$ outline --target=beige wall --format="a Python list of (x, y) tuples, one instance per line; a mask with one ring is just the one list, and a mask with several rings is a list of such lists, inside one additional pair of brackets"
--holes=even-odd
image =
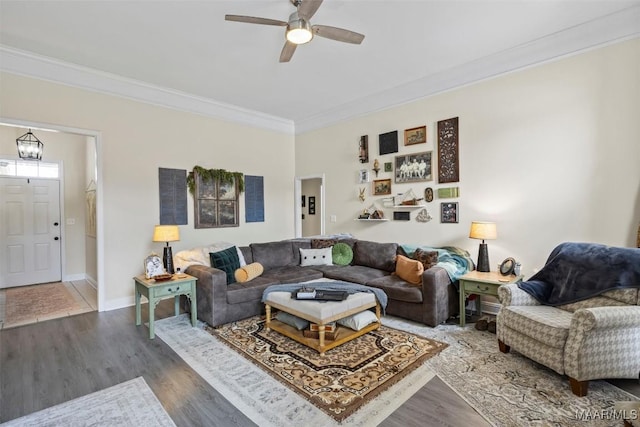
[[(3, 73), (0, 77), (0, 116), (17, 120), (25, 120), (91, 130), (100, 132), (99, 162), (102, 166), (104, 247), (105, 309), (130, 304), (133, 300), (132, 276), (142, 273), (142, 261), (152, 250), (161, 253), (162, 245), (151, 242), (153, 227), (159, 220), (158, 167), (191, 169), (196, 165), (211, 168), (220, 168), (264, 177), (265, 193), (265, 222), (244, 224), (244, 204), (241, 197), (240, 227), (206, 230), (193, 228), (193, 202), (189, 195), (189, 225), (181, 226), (181, 240), (172, 245), (174, 251), (222, 240), (242, 244), (293, 237), (294, 137), (150, 105), (125, 99), (29, 78)], [(84, 186), (84, 166), (80, 180)]]
[[(455, 245), (468, 249), (475, 260), (479, 242), (467, 238), (471, 220), (492, 220), (498, 223), (498, 240), (488, 242), (492, 267), (510, 255), (521, 261), (526, 275), (543, 265), (551, 249), (561, 241), (590, 241), (623, 246), (634, 246), (640, 214), (640, 41), (636, 39), (513, 73), (305, 134), (296, 136), (296, 174), (326, 173), (326, 216), (337, 215), (337, 223), (327, 222), (327, 233), (350, 232), (363, 239), (438, 246)], [(413, 211), (410, 222), (365, 223), (352, 221), (362, 209), (381, 197), (372, 197), (369, 183), (365, 204), (358, 201), (357, 171), (364, 166), (370, 168), (377, 157), (382, 166), (399, 154), (432, 150), (436, 157), (436, 121), (458, 116), (460, 123), (460, 183), (445, 185), (434, 181), (391, 186), (394, 194), (410, 189), (421, 196), (427, 186), (435, 188), (458, 186), (462, 196), (450, 200), (460, 202), (459, 224), (441, 224), (439, 211), (442, 200), (435, 199), (427, 207), (434, 219), (427, 223), (417, 223)], [(401, 139), (398, 154), (378, 156), (378, 134), (394, 130), (402, 137), (403, 129), (427, 125), (428, 143), (405, 147)], [(369, 135), (369, 164), (358, 163), (358, 143), (360, 135)], [(392, 174), (381, 172), (379, 178), (392, 178)], [(393, 209), (385, 209), (386, 216), (392, 216)]]
[[(63, 280), (70, 280), (83, 278), (85, 274), (86, 251), (84, 234), (85, 230), (85, 213), (84, 202), (85, 196), (84, 167), (86, 146), (85, 137), (73, 134), (33, 130), (34, 135), (43, 142), (43, 161), (55, 163), (61, 161), (63, 165), (64, 197), (63, 204), (64, 218), (61, 218), (61, 223), (64, 228), (64, 251)], [(16, 139), (27, 132), (27, 128), (4, 126), (0, 125), (0, 155), (9, 158), (17, 158)], [(75, 224), (68, 224), (68, 219)]]

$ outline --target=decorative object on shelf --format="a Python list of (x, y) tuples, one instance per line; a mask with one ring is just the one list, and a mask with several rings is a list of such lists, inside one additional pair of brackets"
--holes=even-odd
[(394, 211), (393, 214), (393, 220), (405, 221), (409, 221), (410, 219), (410, 212), (406, 211)]
[(425, 223), (430, 221), (432, 218), (427, 209), (423, 209), (419, 211), (416, 217), (416, 221)]
[(166, 246), (164, 247), (163, 262), (164, 267), (167, 273), (172, 274), (174, 273), (174, 268), (173, 264), (172, 251), (171, 247), (169, 246), (169, 242), (178, 241), (180, 240), (178, 225), (156, 225), (154, 229), (153, 240), (155, 242), (165, 242)]
[[(198, 229), (203, 228), (212, 228), (235, 227), (239, 226), (239, 192), (244, 191), (244, 182), (243, 175), (238, 172), (229, 172), (219, 169), (206, 169), (196, 166), (187, 178), (190, 191), (193, 185), (194, 203), (194, 227)], [(206, 174), (201, 177), (201, 173)]]
[(363, 202), (365, 201), (365, 197), (366, 187), (363, 187), (359, 189), (359, 196), (358, 196), (360, 201)]
[(448, 203), (441, 203), (441, 223), (458, 223), (458, 203), (446, 202)]
[(316, 211), (315, 198), (315, 196), (309, 196), (308, 201), (309, 205), (308, 207), (308, 211), (309, 215), (315, 215)]
[(490, 266), (488, 252), (488, 247), (484, 240), (492, 240), (497, 238), (497, 230), (495, 222), (476, 221), (472, 221), (469, 237), (470, 238), (482, 240), (479, 246), (478, 260), (476, 270), (482, 272), (490, 272)]
[(384, 219), (384, 214), (382, 210), (376, 210), (370, 215), (370, 219), (378, 220), (380, 219)]
[(395, 183), (419, 182), (432, 180), (432, 151), (423, 152), (405, 155), (395, 156)]
[(383, 206), (384, 207), (389, 208), (393, 208), (394, 206), (394, 197), (388, 197), (380, 200)]
[(384, 171), (387, 172), (392, 172), (393, 170), (393, 166), (392, 162), (385, 162), (384, 165)]
[(364, 135), (360, 137), (359, 146), (359, 159), (360, 163), (367, 163), (369, 162), (368, 153), (368, 135)]
[(32, 160), (36, 160), (38, 161), (42, 159), (43, 149), (43, 143), (31, 132), (31, 129), (25, 134), (16, 139), (17, 148), (20, 159)]
[(165, 273), (165, 269), (164, 269), (162, 261), (158, 255), (154, 253), (152, 253), (144, 259), (145, 279), (150, 279), (154, 277)]
[(424, 198), (426, 202), (432, 202), (434, 197), (433, 189), (431, 187), (427, 187), (424, 191)]
[(438, 121), (437, 127), (438, 133), (438, 183), (444, 183), (459, 182), (459, 148), (458, 117)]
[(391, 179), (382, 179), (380, 180), (374, 180), (373, 183), (373, 194), (374, 196), (391, 194)]
[(506, 276), (510, 275), (515, 274), (515, 272), (516, 262), (514, 258), (510, 257), (508, 257), (500, 264), (499, 271), (501, 275)]
[(376, 176), (377, 178), (378, 176), (378, 172), (379, 174), (380, 168), (379, 162), (376, 158), (374, 161), (372, 170), (375, 172)]
[(370, 213), (365, 209), (358, 217), (358, 219), (369, 219), (370, 215)]
[(457, 187), (449, 187), (447, 188), (440, 188), (436, 191), (438, 191), (438, 198), (455, 198), (459, 197), (459, 188)]
[(358, 175), (359, 182), (360, 184), (367, 183), (370, 181), (370, 177), (369, 172), (367, 169), (360, 169)]
[(423, 143), (427, 142), (426, 130), (426, 126), (417, 127), (404, 130), (404, 144), (405, 146)]
[(412, 207), (419, 206), (419, 202), (424, 199), (420, 198), (417, 198), (412, 189), (409, 189), (407, 192), (399, 194), (394, 197), (394, 207), (403, 206)]
[(398, 134), (397, 129), (396, 131), (388, 132), (383, 134), (379, 134), (379, 155), (394, 153), (398, 152)]

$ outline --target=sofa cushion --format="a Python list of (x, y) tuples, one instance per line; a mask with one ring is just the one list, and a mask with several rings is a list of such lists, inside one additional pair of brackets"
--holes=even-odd
[(361, 284), (363, 285), (372, 280), (389, 275), (389, 273), (378, 269), (363, 266), (353, 265), (351, 266), (343, 266), (332, 269), (325, 269), (321, 267), (312, 267), (315, 269), (322, 269), (325, 277), (327, 278)]
[(264, 269), (262, 265), (258, 263), (252, 263), (245, 266), (241, 267), (234, 272), (234, 277), (235, 275), (236, 282), (243, 283), (254, 279), (254, 278), (258, 277), (263, 273)]
[(235, 304), (253, 301), (261, 301), (263, 292), (268, 286), (279, 284), (280, 282), (273, 278), (266, 278), (261, 276), (245, 283), (235, 283), (227, 286), (227, 304)]
[(540, 305), (542, 306), (514, 306), (502, 307), (500, 312), (501, 322), (512, 329), (537, 341), (542, 342), (554, 348), (563, 349), (567, 339), (573, 313), (554, 307)]
[(333, 239), (325, 238), (323, 239), (311, 239), (310, 244), (311, 244), (311, 248), (316, 249), (320, 249), (334, 246), (338, 241), (337, 239)]
[(308, 266), (321, 265), (329, 265), (333, 264), (332, 259), (332, 248), (330, 247), (319, 249), (299, 249), (300, 255), (300, 265), (304, 267)]
[(250, 246), (252, 250), (253, 262), (258, 262), (263, 265), (265, 270), (269, 270), (278, 267), (294, 265), (299, 264), (299, 258), (298, 254), (294, 254), (292, 243), (289, 241), (277, 241), (279, 242), (259, 243), (252, 243)]
[(216, 252), (210, 253), (211, 266), (224, 271), (227, 277), (227, 284), (235, 283), (235, 278), (234, 274), (237, 269), (240, 268), (240, 263), (237, 250), (235, 246)]
[(367, 286), (378, 288), (384, 290), (390, 300), (402, 301), (412, 303), (422, 303), (423, 299), (422, 288), (411, 284), (402, 279), (396, 275), (389, 275), (371, 280), (366, 283)]
[(395, 271), (395, 261), (398, 245), (395, 243), (382, 243), (359, 240), (354, 244), (354, 257), (353, 264), (359, 266), (363, 266), (386, 271), (390, 273)]
[(423, 264), (424, 270), (428, 270), (430, 268), (434, 266), (438, 263), (438, 251), (425, 251), (421, 248), (417, 248), (414, 253), (413, 258), (419, 261)]
[(379, 321), (376, 315), (372, 311), (368, 310), (363, 311), (343, 318), (337, 321), (338, 324), (349, 328), (353, 330), (359, 331), (370, 324), (374, 323)]
[(289, 266), (284, 267), (280, 267), (265, 271), (261, 277), (265, 277), (279, 282), (283, 284), (296, 283), (304, 282), (309, 280), (320, 279), (324, 275), (313, 267)]
[(353, 251), (351, 247), (345, 243), (336, 243), (332, 248), (332, 259), (334, 264), (343, 265), (348, 265), (352, 262), (353, 258)]
[(396, 265), (395, 274), (400, 278), (411, 284), (416, 285), (422, 285), (422, 275), (424, 271), (424, 267), (421, 261), (413, 260), (401, 255), (396, 255)]

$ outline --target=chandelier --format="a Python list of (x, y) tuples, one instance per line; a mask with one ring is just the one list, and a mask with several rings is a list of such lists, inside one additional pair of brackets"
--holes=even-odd
[(43, 151), (43, 144), (38, 138), (34, 136), (29, 128), (29, 131), (25, 134), (16, 139), (19, 157), (22, 159), (35, 160), (41, 160)]

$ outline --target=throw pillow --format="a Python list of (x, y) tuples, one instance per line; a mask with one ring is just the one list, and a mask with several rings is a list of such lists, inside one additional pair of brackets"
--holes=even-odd
[(332, 265), (332, 247), (320, 249), (299, 249), (301, 257), (301, 266), (331, 265)]
[(337, 323), (341, 325), (352, 329), (358, 331), (370, 324), (378, 321), (378, 319), (372, 311), (366, 310), (365, 311), (346, 317), (337, 321)]
[(428, 270), (430, 268), (434, 266), (438, 263), (438, 251), (425, 251), (419, 248), (414, 252), (413, 258), (421, 262), (424, 266), (424, 270)]
[(311, 239), (311, 248), (314, 249), (320, 249), (333, 246), (337, 243), (337, 239), (328, 239), (324, 238), (326, 239)]
[(275, 315), (276, 319), (283, 323), (284, 323), (297, 329), (297, 330), (301, 330), (305, 329), (309, 327), (310, 322), (304, 319), (298, 317), (286, 312), (280, 311)]
[(353, 251), (350, 246), (345, 243), (336, 243), (332, 249), (332, 258), (333, 264), (345, 266), (350, 264), (353, 258)]
[(243, 283), (251, 280), (261, 275), (264, 270), (263, 266), (259, 263), (255, 262), (255, 263), (248, 264), (236, 270), (234, 274), (235, 278), (238, 283)]
[(422, 282), (422, 275), (424, 271), (424, 265), (419, 261), (410, 259), (401, 255), (396, 255), (396, 268), (395, 272), (397, 276), (409, 283), (415, 285), (420, 285)]
[(379, 269), (389, 272), (393, 272), (395, 269), (395, 260), (398, 245), (395, 243), (381, 243), (361, 240), (357, 240), (354, 246), (354, 255), (353, 264), (363, 266)]
[(236, 270), (240, 268), (240, 263), (237, 251), (235, 246), (221, 251), (210, 253), (211, 266), (219, 269), (225, 272), (227, 277), (227, 285), (235, 283), (235, 278), (234, 274)]

